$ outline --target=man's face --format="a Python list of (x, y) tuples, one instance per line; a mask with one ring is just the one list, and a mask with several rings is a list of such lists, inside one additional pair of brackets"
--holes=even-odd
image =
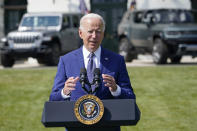
[(93, 52), (97, 50), (102, 41), (104, 36), (103, 27), (101, 20), (98, 18), (86, 18), (83, 22), (83, 26), (82, 24), (83, 29), (79, 29), (79, 35), (81, 39), (83, 39), (84, 46), (85, 46), (88, 51)]

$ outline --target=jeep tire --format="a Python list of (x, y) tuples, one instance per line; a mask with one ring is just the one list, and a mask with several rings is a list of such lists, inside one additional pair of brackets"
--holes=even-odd
[(129, 42), (127, 38), (123, 38), (120, 40), (119, 49), (119, 54), (123, 56), (126, 62), (131, 62), (132, 61), (134, 57), (132, 56), (130, 52), (132, 47)]
[(156, 38), (154, 41), (154, 43), (152, 53), (154, 63), (159, 64), (166, 64), (167, 60), (167, 56), (168, 52), (167, 46), (165, 44), (160, 38)]
[(58, 64), (59, 60), (60, 52), (60, 48), (58, 44), (57, 43), (53, 43), (53, 45), (51, 47), (52, 52), (47, 56), (47, 63), (46, 64), (50, 66), (54, 66)]
[(46, 62), (45, 58), (41, 57), (37, 58), (38, 63), (41, 64), (46, 64)]
[(13, 66), (15, 61), (14, 58), (13, 58), (8, 54), (1, 54), (1, 64), (5, 67), (12, 67)]

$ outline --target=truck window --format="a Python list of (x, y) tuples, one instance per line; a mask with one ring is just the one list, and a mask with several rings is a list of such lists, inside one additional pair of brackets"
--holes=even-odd
[(137, 23), (141, 23), (142, 22), (142, 18), (143, 16), (142, 12), (136, 12), (134, 15), (134, 22)]
[(73, 21), (73, 27), (77, 28), (78, 26), (79, 28), (79, 17), (78, 16), (74, 16), (72, 17)]
[(66, 27), (70, 27), (70, 20), (69, 16), (64, 16), (63, 19), (63, 25)]

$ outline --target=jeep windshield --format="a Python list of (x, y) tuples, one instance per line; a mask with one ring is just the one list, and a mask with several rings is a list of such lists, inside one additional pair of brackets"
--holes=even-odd
[(194, 19), (193, 12), (186, 10), (158, 10), (160, 11), (156, 11), (153, 13), (154, 15), (153, 19), (154, 18), (155, 18), (154, 22), (157, 23), (195, 23), (196, 21)]
[(45, 29), (54, 29), (58, 26), (60, 25), (60, 17), (58, 16), (27, 16), (25, 17), (24, 17), (22, 22), (20, 26), (22, 27), (19, 27), (23, 29), (21, 30), (30, 30), (35, 29), (39, 30), (40, 28), (40, 30)]

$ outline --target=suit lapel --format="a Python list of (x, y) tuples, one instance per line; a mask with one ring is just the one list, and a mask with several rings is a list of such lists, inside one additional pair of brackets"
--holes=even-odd
[[(85, 68), (83, 55), (82, 51), (82, 47), (80, 48), (79, 48), (75, 54), (78, 60), (79, 64), (78, 66), (81, 68), (79, 69), (84, 68)], [(77, 66), (77, 65), (76, 64), (76, 66)]]
[(101, 73), (103, 73), (107, 71), (108, 69), (105, 67), (111, 67), (109, 66), (110, 60), (109, 55), (107, 55), (107, 53), (105, 49), (101, 47), (101, 54), (100, 65)]

